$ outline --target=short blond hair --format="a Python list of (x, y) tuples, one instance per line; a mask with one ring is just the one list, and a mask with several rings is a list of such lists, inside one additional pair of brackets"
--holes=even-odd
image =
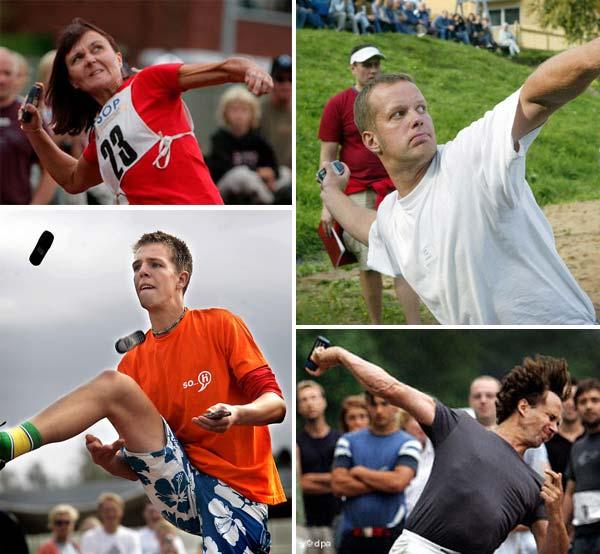
[(321, 395), (325, 398), (325, 391), (324, 387), (320, 384), (313, 380), (303, 380), (297, 383), (297, 393), (305, 389), (310, 388), (316, 388), (320, 391)]
[(53, 507), (50, 511), (48, 515), (48, 524), (50, 528), (55, 520), (57, 515), (62, 514), (68, 514), (68, 515), (72, 521), (73, 526), (79, 518), (79, 513), (73, 506), (66, 504), (60, 504)]
[(124, 510), (125, 506), (125, 503), (122, 497), (115, 493), (110, 492), (106, 492), (101, 494), (98, 498), (97, 503), (97, 508), (99, 509), (105, 501), (111, 501), (117, 504)]
[(56, 57), (56, 50), (51, 50), (44, 54), (38, 63), (37, 72), (37, 80), (43, 82), (46, 87), (47, 87), (50, 77), (55, 57)]
[(259, 102), (255, 95), (251, 93), (242, 85), (236, 85), (228, 88), (220, 98), (217, 113), (219, 118), (219, 122), (223, 125), (229, 125), (225, 118), (225, 112), (229, 104), (233, 102), (238, 102), (243, 103), (249, 106), (253, 113), (252, 124), (252, 128), (258, 128), (260, 123), (261, 115), (261, 110)]

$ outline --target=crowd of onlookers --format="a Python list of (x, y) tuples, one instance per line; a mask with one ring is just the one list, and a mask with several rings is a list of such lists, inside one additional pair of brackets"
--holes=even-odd
[[(110, 553), (145, 554), (188, 554), (176, 527), (164, 519), (158, 509), (150, 503), (146, 504), (143, 513), (145, 527), (134, 529), (121, 525), (125, 512), (125, 503), (122, 497), (112, 492), (105, 492), (98, 499), (96, 516), (88, 516), (79, 522), (79, 511), (69, 504), (59, 504), (52, 508), (48, 515), (48, 526), (51, 536), (35, 550), (35, 554), (87, 554)], [(8, 548), (11, 554), (24, 554), (30, 551), (16, 520), (8, 514), (1, 512), (3, 518), (0, 522), (0, 528), (3, 534), (2, 546)]]
[(414, 2), (410, 0), (296, 0), (296, 28), (310, 27), (320, 29), (350, 30), (356, 34), (362, 34), (388, 32), (416, 35), (420, 37), (429, 35), (444, 40), (450, 40), (492, 50), (500, 49), (512, 57), (520, 52), (515, 35), (506, 23), (501, 26), (497, 41), (494, 40), (489, 17), (471, 13), (465, 18), (459, 13), (450, 14), (447, 10), (433, 18), (425, 2)]

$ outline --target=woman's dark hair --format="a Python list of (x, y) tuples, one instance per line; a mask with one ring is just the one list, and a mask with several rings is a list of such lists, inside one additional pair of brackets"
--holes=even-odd
[(501, 423), (513, 414), (517, 407), (519, 400), (524, 399), (532, 406), (536, 406), (539, 401), (543, 399), (548, 391), (552, 391), (563, 401), (570, 395), (570, 378), (566, 360), (547, 356), (537, 355), (533, 358), (526, 357), (521, 366), (514, 367), (502, 380), (502, 386), (496, 400), (497, 416), (497, 423)]
[(92, 127), (95, 118), (101, 107), (90, 95), (73, 87), (70, 81), (65, 57), (87, 31), (94, 31), (105, 37), (115, 52), (121, 52), (113, 36), (81, 18), (76, 18), (62, 31), (57, 43), (57, 51), (50, 78), (46, 95), (46, 99), (52, 110), (52, 121), (55, 134), (70, 134), (75, 135)]

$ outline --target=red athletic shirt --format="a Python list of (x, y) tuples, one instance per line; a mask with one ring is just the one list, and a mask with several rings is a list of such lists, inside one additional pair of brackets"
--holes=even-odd
[(393, 184), (378, 157), (367, 149), (364, 145), (354, 121), (354, 103), (358, 93), (353, 87), (334, 96), (327, 102), (322, 115), (318, 135), (319, 140), (326, 142), (335, 142), (341, 144), (340, 160), (347, 164), (351, 172), (350, 180), (345, 191), (348, 195), (371, 188), (378, 194), (378, 202), (388, 193), (395, 189)]
[(210, 407), (220, 402), (234, 405), (248, 403), (255, 399), (247, 396), (240, 384), (244, 376), (260, 368), (268, 368), (267, 363), (246, 326), (241, 319), (224, 309), (189, 310), (177, 327), (165, 336), (156, 337), (149, 331), (144, 342), (126, 354), (118, 367), (119, 371), (132, 377), (140, 386), (169, 425), (187, 453), (192, 465), (207, 474), (220, 479), (251, 500), (272, 504), (284, 502), (285, 497), (272, 455), (268, 426), (234, 425), (223, 434), (206, 431), (192, 422), (192, 417), (202, 414)]
[[(171, 159), (166, 169), (158, 169), (152, 165), (158, 154), (158, 142), (124, 174), (120, 185), (130, 204), (223, 204), (220, 194), (211, 177), (197, 141), (192, 134), (173, 140), (171, 147)], [(178, 74), (181, 64), (164, 64), (146, 68), (124, 81), (118, 92), (131, 85), (132, 100), (135, 110), (150, 129), (155, 132), (171, 136), (191, 130), (181, 97), (182, 91), (178, 82)], [(90, 141), (83, 154), (86, 160), (93, 164), (98, 164), (97, 149), (94, 130), (90, 131)]]

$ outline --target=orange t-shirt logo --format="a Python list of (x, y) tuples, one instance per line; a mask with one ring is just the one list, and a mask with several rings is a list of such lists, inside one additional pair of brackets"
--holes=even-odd
[(212, 379), (212, 374), (208, 371), (202, 371), (198, 376), (198, 383), (200, 386), (200, 390), (199, 388), (198, 392), (203, 392), (206, 388), (210, 383)]

